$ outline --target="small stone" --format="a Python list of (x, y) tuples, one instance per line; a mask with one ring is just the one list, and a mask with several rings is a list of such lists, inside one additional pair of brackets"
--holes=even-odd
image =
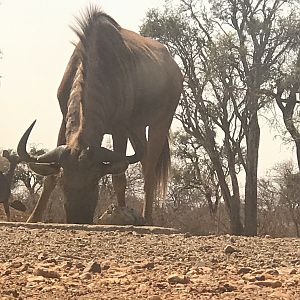
[(12, 297), (17, 298), (19, 297), (19, 292), (15, 289), (11, 289), (13, 290), (9, 290), (7, 293), (11, 295)]
[(231, 254), (235, 252), (238, 252), (238, 250), (232, 246), (231, 245), (227, 245), (224, 249), (225, 254)]
[(47, 292), (45, 293), (50, 292), (54, 289), (53, 288), (52, 286), (45, 286), (47, 287), (43, 287), (41, 291), (43, 292)]
[(160, 289), (166, 289), (167, 287), (167, 283), (165, 282), (156, 282), (158, 283), (153, 283), (153, 286), (156, 287)]
[(261, 287), (266, 287), (277, 288), (282, 286), (282, 283), (279, 281), (257, 281), (252, 284), (254, 284)]
[(4, 272), (0, 275), (5, 276), (6, 276), (11, 274), (11, 270), (9, 269), (5, 269), (7, 270), (3, 271)]
[(244, 274), (246, 275), (242, 276), (242, 279), (249, 282), (255, 282), (256, 281), (256, 277), (255, 276), (248, 274)]
[(27, 263), (23, 265), (22, 266), (19, 270), (20, 272), (24, 272), (28, 270), (30, 265)]
[(94, 273), (101, 273), (101, 266), (98, 262), (94, 261), (93, 261), (89, 263), (88, 264), (83, 271), (85, 273), (89, 272)]
[(48, 257), (46, 253), (40, 253), (38, 256), (38, 260), (46, 260)]
[(72, 266), (72, 262), (71, 261), (67, 261), (63, 263), (62, 266), (63, 269), (70, 269)]
[(292, 298), (289, 295), (281, 291), (276, 291), (270, 294), (269, 295), (270, 298), (273, 298), (283, 300), (289, 300)]
[(110, 262), (108, 261), (103, 261), (101, 264), (101, 266), (102, 270), (106, 270), (110, 269)]
[(285, 282), (285, 286), (289, 287), (298, 286), (299, 284), (299, 280), (295, 279), (296, 280), (290, 279), (286, 281)]
[(12, 268), (20, 268), (22, 266), (22, 262), (18, 261), (14, 261), (16, 262), (12, 262), (11, 265)]
[(184, 238), (188, 238), (192, 237), (192, 234), (190, 232), (186, 232), (185, 234), (184, 232)]
[(76, 262), (76, 268), (80, 269), (84, 269), (85, 267), (83, 263), (82, 262), (78, 262), (77, 264)]
[(264, 270), (260, 269), (256, 270), (251, 273), (254, 275), (260, 275), (264, 273)]
[(47, 278), (60, 278), (60, 274), (56, 271), (49, 269), (41, 268), (39, 267), (34, 270), (33, 274), (37, 276), (41, 276)]
[(255, 279), (258, 281), (265, 281), (266, 279), (265, 275), (258, 275), (254, 277), (256, 278)]
[(137, 269), (153, 269), (155, 265), (154, 266), (154, 262), (146, 262), (142, 263), (136, 266)]
[(294, 259), (296, 260), (292, 260), (291, 263), (296, 265), (300, 265), (300, 259)]
[(223, 284), (219, 287), (220, 291), (225, 292), (232, 292), (238, 289), (237, 288), (237, 287), (229, 283), (225, 283)]
[(251, 273), (253, 269), (249, 267), (243, 267), (239, 269), (237, 273), (238, 274), (246, 274)]
[(70, 280), (70, 281), (65, 282), (65, 285), (69, 287), (79, 288), (81, 286), (81, 282), (80, 284), (79, 282)]
[(28, 276), (27, 279), (28, 282), (41, 282), (45, 281), (45, 277), (41, 276)]
[(236, 241), (235, 237), (231, 236), (229, 239), (230, 242), (232, 243), (236, 243)]
[(161, 300), (163, 299), (159, 296), (155, 295), (153, 296), (151, 296), (147, 299), (150, 300)]
[(45, 263), (46, 261), (47, 263), (57, 265), (57, 260), (54, 258), (49, 258), (45, 259)]
[(270, 269), (268, 270), (264, 273), (271, 275), (279, 275), (279, 274), (278, 270), (274, 269)]
[(167, 277), (169, 278), (167, 279), (169, 283), (174, 284), (178, 283), (182, 284), (186, 284), (189, 283), (189, 278), (186, 276), (177, 274), (173, 274)]
[(92, 278), (92, 277), (91, 273), (87, 272), (86, 272), (82, 274), (81, 273), (80, 278), (84, 280), (88, 280)]
[(297, 274), (297, 270), (294, 268), (289, 271), (289, 275), (292, 275)]

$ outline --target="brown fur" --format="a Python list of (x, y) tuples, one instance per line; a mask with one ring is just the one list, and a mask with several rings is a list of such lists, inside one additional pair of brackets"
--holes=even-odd
[[(66, 198), (67, 222), (91, 222), (94, 208), (96, 204), (96, 191), (99, 178), (106, 173), (113, 173), (113, 183), (117, 196), (119, 206), (125, 206), (125, 190), (126, 182), (125, 173), (126, 165), (121, 161), (112, 162), (113, 166), (104, 165), (99, 169), (93, 158), (102, 141), (104, 134), (112, 133), (114, 152), (125, 158), (127, 140), (129, 137), (136, 153), (143, 153), (141, 160), (145, 182), (145, 204), (143, 213), (148, 223), (152, 223), (152, 206), (157, 186), (164, 195), (166, 188), (170, 159), (168, 139), (168, 132), (180, 95), (182, 87), (182, 76), (178, 67), (164, 46), (158, 42), (141, 36), (131, 31), (124, 29), (115, 21), (96, 7), (90, 7), (82, 17), (76, 21), (78, 26), (74, 29), (80, 40), (76, 47), (68, 65), (58, 91), (58, 97), (63, 118), (58, 140), (58, 145), (65, 145), (71, 154), (64, 158), (62, 165), (63, 170), (62, 179)], [(41, 200), (29, 221), (40, 221), (42, 210), (48, 198), (42, 194)], [(148, 142), (145, 135), (147, 126), (149, 125)], [(48, 157), (37, 158), (41, 162), (46, 162)], [(56, 185), (48, 182), (47, 186), (53, 187)], [(49, 187), (45, 193), (49, 195)]]

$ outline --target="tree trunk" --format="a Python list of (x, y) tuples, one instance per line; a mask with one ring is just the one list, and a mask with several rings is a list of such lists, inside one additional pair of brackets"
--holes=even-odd
[(249, 124), (249, 130), (246, 138), (247, 140), (247, 165), (246, 174), (245, 197), (245, 234), (248, 236), (253, 236), (257, 235), (257, 177), (258, 159), (258, 155), (260, 136), (260, 130), (257, 113), (254, 113)]
[(243, 226), (241, 222), (240, 215), (240, 201), (235, 200), (233, 195), (233, 197), (232, 198), (230, 212), (230, 229), (232, 234), (235, 235), (242, 235), (244, 230), (243, 231)]
[(231, 234), (236, 235), (242, 235), (243, 233), (243, 227), (240, 218), (240, 199), (236, 197), (236, 195), (232, 196), (228, 187), (225, 176), (223, 172), (222, 167), (218, 158), (216, 154), (212, 151), (208, 152), (208, 153), (214, 165), (218, 178), (221, 190), (222, 195), (228, 212), (230, 220), (230, 230)]

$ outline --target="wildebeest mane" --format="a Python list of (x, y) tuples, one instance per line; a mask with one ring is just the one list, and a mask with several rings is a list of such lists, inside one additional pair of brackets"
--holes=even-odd
[(90, 5), (85, 11), (82, 11), (81, 15), (77, 17), (75, 17), (75, 20), (76, 24), (70, 27), (79, 38), (82, 45), (81, 51), (81, 55), (83, 55), (88, 46), (87, 42), (94, 24), (100, 19), (98, 18), (104, 19), (113, 24), (116, 28), (120, 30), (121, 26), (111, 17), (102, 11), (100, 7), (94, 5)]
[[(81, 137), (88, 137), (86, 143), (88, 144), (93, 141), (92, 134), (96, 138), (96, 132), (90, 133), (95, 124), (98, 124), (98, 136), (102, 134), (109, 127), (108, 123), (120, 118), (120, 114), (125, 112), (131, 108), (131, 103), (127, 101), (132, 98), (131, 94), (132, 87), (129, 83), (126, 87), (123, 82), (131, 82), (128, 75), (132, 66), (132, 59), (130, 51), (127, 47), (120, 33), (121, 27), (116, 21), (105, 13), (98, 6), (91, 6), (76, 19), (77, 25), (72, 27), (73, 31), (78, 35), (80, 41), (77, 46), (80, 63), (73, 84), (72, 92), (69, 101), (78, 107), (82, 107), (83, 115), (76, 120), (72, 117), (78, 128), (82, 132)], [(69, 131), (67, 130), (67, 136)]]

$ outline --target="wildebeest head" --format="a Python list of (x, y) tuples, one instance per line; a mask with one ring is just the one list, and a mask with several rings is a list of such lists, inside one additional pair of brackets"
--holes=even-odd
[(98, 195), (98, 182), (101, 177), (107, 174), (116, 174), (124, 172), (127, 168), (129, 163), (136, 163), (139, 159), (137, 154), (127, 157), (105, 148), (101, 147), (96, 148), (88, 147), (84, 149), (74, 149), (67, 145), (62, 145), (51, 151), (37, 157), (31, 156), (26, 149), (27, 140), (35, 123), (35, 120), (24, 134), (20, 140), (17, 151), (21, 159), (29, 163), (32, 170), (41, 175), (46, 176), (59, 173), (62, 168), (61, 179), (65, 200), (65, 207), (68, 223), (92, 223), (94, 211), (97, 203)]

